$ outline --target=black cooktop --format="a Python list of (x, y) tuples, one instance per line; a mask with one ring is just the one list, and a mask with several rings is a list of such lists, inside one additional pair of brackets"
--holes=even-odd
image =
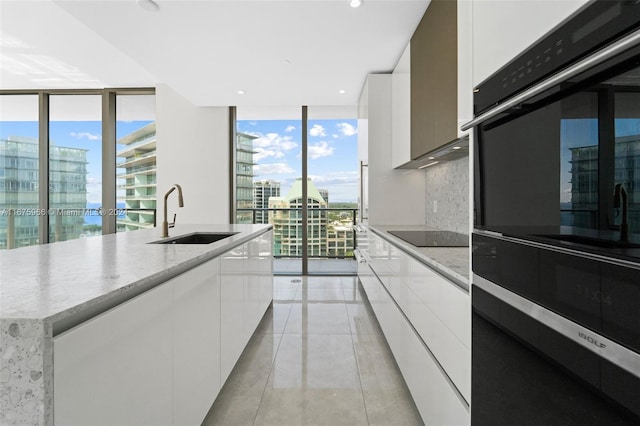
[(387, 231), (391, 234), (417, 247), (468, 247), (469, 243), (469, 237), (466, 235), (449, 231)]

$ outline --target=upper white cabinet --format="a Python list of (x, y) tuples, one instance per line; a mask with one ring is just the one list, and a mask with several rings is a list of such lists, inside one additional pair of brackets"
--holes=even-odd
[(533, 0), (505, 1), (499, 0), (473, 1), (472, 33), (473, 37), (473, 84), (477, 85), (487, 78), (545, 34), (554, 28), (588, 2), (588, 0), (545, 1)]
[(410, 43), (402, 55), (392, 74), (392, 164), (394, 168), (402, 165), (411, 160), (411, 133), (410, 104), (411, 100), (410, 47)]
[(418, 173), (406, 173), (406, 171), (395, 170), (392, 163), (392, 74), (370, 74), (367, 78), (359, 102), (358, 139), (359, 148), (366, 150), (366, 155), (359, 154), (360, 159), (367, 158), (368, 163), (367, 180), (369, 191), (365, 196), (368, 200), (368, 223), (400, 224), (415, 223), (423, 223), (425, 216), (425, 204), (424, 200), (425, 186), (424, 174)]

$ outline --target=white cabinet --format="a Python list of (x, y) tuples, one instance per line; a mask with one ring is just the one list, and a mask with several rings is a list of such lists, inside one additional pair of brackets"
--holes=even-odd
[[(400, 224), (407, 223), (423, 223), (425, 216), (425, 204), (424, 197), (419, 195), (425, 193), (426, 189), (424, 174), (395, 170), (392, 161), (392, 76), (388, 74), (370, 74), (367, 78), (359, 102), (358, 141), (359, 151), (366, 150), (366, 154), (359, 152), (359, 159), (366, 158), (368, 162), (367, 175), (369, 192), (363, 196), (368, 200), (368, 223)], [(402, 206), (401, 210), (396, 206)]]
[(368, 231), (366, 244), (358, 244), (365, 253), (366, 264), (359, 265), (359, 277), (382, 329), (415, 402), (423, 418), (428, 424), (447, 425), (468, 425), (470, 421), (467, 401), (470, 401), (470, 303), (468, 295), (449, 281), (386, 240)]
[(173, 288), (173, 425), (200, 425), (220, 390), (220, 259), (216, 258), (187, 272), (171, 281)]
[(172, 318), (171, 312), (172, 298), (172, 283), (166, 283), (136, 297), (54, 338), (54, 424), (59, 425), (172, 425), (172, 346), (171, 342)]
[(221, 353), (221, 364), (220, 385), (224, 384), (271, 302), (273, 297), (273, 267), (272, 244), (272, 230), (257, 238), (252, 240), (225, 253), (221, 257), (221, 325), (220, 329)]
[(410, 43), (406, 48), (399, 60), (392, 74), (392, 167), (396, 168), (410, 161), (411, 157), (411, 102)]
[(200, 425), (229, 374), (272, 300), (273, 289), (272, 246), (272, 231), (254, 239), (167, 281), (53, 338), (54, 360), (54, 420), (56, 425)]
[(225, 382), (244, 348), (243, 321), (243, 301), (245, 290), (244, 285), (244, 260), (246, 244), (225, 253), (221, 256), (221, 349), (221, 386)]

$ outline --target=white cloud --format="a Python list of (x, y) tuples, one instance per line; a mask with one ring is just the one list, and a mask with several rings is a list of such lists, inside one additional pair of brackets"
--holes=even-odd
[(290, 166), (285, 163), (271, 163), (269, 164), (258, 164), (253, 167), (253, 172), (255, 176), (277, 174), (287, 174), (294, 173), (294, 170)]
[(342, 185), (352, 185), (358, 183), (359, 176), (357, 171), (346, 171), (342, 172), (333, 172), (326, 174), (317, 176), (313, 175), (309, 176), (312, 180), (316, 186), (320, 187)]
[(311, 136), (317, 137), (322, 136), (326, 136), (326, 132), (323, 126), (322, 126), (318, 124), (314, 124), (312, 128), (308, 131)]
[(332, 133), (332, 137), (335, 139), (339, 138), (339, 135), (334, 133), (333, 135)]
[(346, 136), (352, 136), (356, 134), (357, 134), (357, 129), (352, 125), (348, 123), (343, 122), (341, 123), (337, 123), (336, 125), (341, 133)]
[(263, 135), (261, 134), (253, 134), (259, 137), (253, 141), (253, 148), (269, 148), (274, 150), (283, 151), (288, 151), (297, 147), (298, 145), (291, 136), (282, 136), (277, 133), (268, 133)]
[(255, 153), (256, 152), (253, 156), (253, 161), (258, 162), (264, 159), (269, 157), (280, 158), (284, 157), (285, 154), (281, 151), (271, 150), (263, 148), (254, 148)]
[(290, 132), (294, 131), (296, 128), (296, 127), (291, 125), (286, 127), (285, 132), (289, 133)]
[(334, 147), (329, 146), (328, 142), (322, 141), (308, 147), (308, 157), (312, 160), (332, 155), (334, 151)]
[(85, 139), (85, 138), (89, 140), (99, 140), (101, 139), (101, 135), (97, 135), (87, 132), (71, 132), (69, 135), (78, 139)]

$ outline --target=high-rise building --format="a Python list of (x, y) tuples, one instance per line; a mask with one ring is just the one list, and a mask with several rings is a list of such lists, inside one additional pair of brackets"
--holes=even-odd
[[(254, 204), (253, 187), (253, 166), (255, 165), (252, 155), (256, 153), (253, 149), (253, 140), (258, 137), (243, 133), (237, 133), (236, 148), (236, 207), (238, 210), (236, 214), (236, 223), (253, 223), (253, 213), (251, 210)], [(242, 211), (244, 209), (248, 210)]]
[(328, 208), (329, 206), (329, 193), (328, 189), (324, 188), (318, 188), (318, 191), (325, 201), (327, 205)]
[[(597, 145), (570, 148), (571, 154), (571, 199), (570, 214), (564, 218), (563, 225), (590, 228), (596, 228), (599, 205), (599, 188), (598, 183), (599, 151)], [(640, 137), (636, 135), (615, 138), (614, 169), (614, 184), (623, 184), (628, 194), (629, 224), (640, 223)], [(610, 226), (620, 220), (612, 216)], [(640, 229), (630, 229), (631, 232), (640, 232)], [(613, 198), (613, 187), (611, 195)]]
[(269, 199), (272, 197), (280, 197), (280, 188), (281, 190), (280, 182), (273, 180), (262, 180), (253, 182), (253, 208), (256, 209), (255, 214), (255, 223), (262, 224), (269, 223), (269, 216), (267, 210), (259, 210), (261, 209), (269, 209)]
[(278, 211), (270, 213), (270, 222), (274, 227), (274, 255), (286, 257), (301, 257), (305, 247), (309, 256), (326, 256), (327, 230), (327, 204), (311, 180), (307, 180), (308, 216), (307, 222), (308, 236), (307, 247), (302, 246), (302, 179), (298, 177), (288, 193), (284, 198), (274, 197), (269, 198), (269, 208), (280, 209), (298, 209), (287, 211)]
[[(39, 227), (38, 223), (39, 213), (39, 160), (37, 139), (14, 136), (0, 140), (0, 231), (0, 249), (7, 248), (10, 221), (12, 223), (13, 247), (18, 247), (39, 244)], [(62, 241), (79, 237), (83, 232), (84, 216), (87, 200), (86, 182), (87, 166), (86, 150), (82, 149), (58, 146), (51, 144), (49, 150), (49, 196), (50, 208), (56, 211), (49, 214), (50, 242)]]
[(153, 122), (125, 136), (117, 141), (117, 145), (125, 145), (116, 155), (123, 160), (117, 163), (117, 169), (124, 169), (117, 177), (119, 181), (118, 187), (119, 191), (118, 198), (119, 204), (123, 202), (126, 209), (126, 215), (118, 217), (117, 226), (119, 231), (125, 231), (154, 227), (156, 220), (156, 174), (157, 170), (156, 163), (156, 123)]
[[(332, 219), (325, 200), (310, 178), (307, 185), (308, 211), (307, 227), (308, 231), (307, 253), (309, 257), (352, 257), (354, 248), (354, 238), (352, 217), (348, 216), (343, 217), (337, 214)], [(302, 238), (302, 179), (298, 178), (285, 197), (270, 197), (268, 203), (269, 208), (275, 210), (269, 212), (269, 223), (273, 224), (274, 240), (274, 256), (279, 257), (301, 257), (303, 253)], [(325, 194), (328, 198), (328, 190), (324, 189)]]

